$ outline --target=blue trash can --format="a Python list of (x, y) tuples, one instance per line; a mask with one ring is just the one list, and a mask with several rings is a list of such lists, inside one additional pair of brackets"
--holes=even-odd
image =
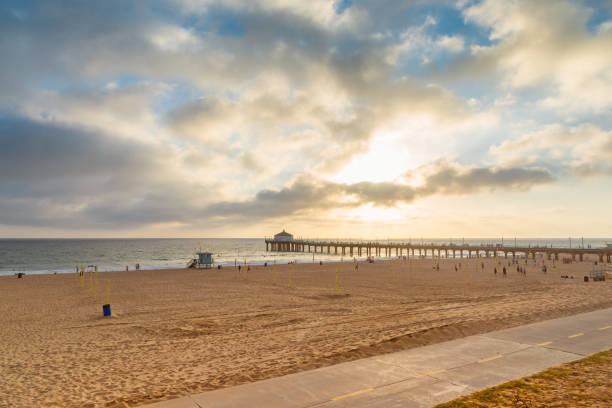
[(111, 309), (110, 304), (107, 304), (103, 305), (103, 316), (111, 316)]

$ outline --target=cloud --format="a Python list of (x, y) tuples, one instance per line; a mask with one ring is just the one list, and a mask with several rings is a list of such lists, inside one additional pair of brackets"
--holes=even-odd
[[(108, 229), (170, 224), (182, 226), (216, 221), (221, 226), (240, 220), (251, 223), (277, 216), (300, 216), (365, 206), (388, 208), (434, 196), (470, 194), (500, 190), (522, 191), (552, 182), (569, 172), (578, 176), (610, 174), (610, 139), (607, 112), (611, 102), (610, 23), (592, 23), (594, 12), (577, 2), (464, 2), (458, 10), (450, 1), (369, 2), (301, 1), (178, 0), (138, 2), (126, 7), (120, 0), (91, 4), (70, 0), (57, 3), (7, 1), (0, 9), (0, 224)], [(382, 183), (364, 177), (338, 178), (340, 168), (377, 166), (376, 160), (390, 160), (389, 151), (395, 151), (393, 171)], [(538, 99), (537, 110), (561, 112), (566, 124), (542, 129), (542, 119), (523, 119), (520, 109), (531, 110), (522, 95), (533, 90)], [(472, 77), (495, 80), (482, 94), (459, 74), (462, 68)], [(450, 70), (435, 78), (426, 69), (447, 63)], [(510, 103), (492, 105), (500, 88)], [(434, 159), (444, 155), (461, 158), (462, 164)], [(381, 147), (371, 161), (364, 160), (375, 145)], [(444, 24), (465, 17), (465, 27)], [(524, 135), (508, 141), (506, 134), (520, 134)], [(480, 42), (483, 28), (490, 38)]]
[[(223, 6), (237, 12), (251, 14), (268, 13), (291, 17), (308, 22), (325, 30), (355, 29), (361, 24), (367, 22), (368, 14), (361, 6), (344, 7), (340, 13), (336, 0), (311, 0), (306, 2), (299, 0), (231, 0), (223, 2)], [(215, 0), (175, 0), (174, 2), (187, 14), (202, 14), (207, 13), (219, 6), (219, 2)]]
[(50, 180), (68, 178), (82, 178), (87, 180), (91, 177), (99, 178), (93, 182), (90, 191), (94, 191), (100, 180), (122, 172), (134, 172), (141, 175), (140, 167), (146, 163), (145, 171), (155, 167), (159, 159), (157, 152), (142, 143), (125, 141), (119, 138), (108, 136), (80, 127), (69, 127), (50, 121), (37, 122), (21, 118), (10, 117), (0, 119), (0, 180), (20, 183), (29, 183), (38, 182), (42, 184)]
[(463, 51), (464, 47), (464, 41), (463, 37), (459, 36), (451, 36), (443, 35), (438, 38), (435, 43), (439, 47), (452, 53), (457, 53)]
[(420, 25), (408, 26), (399, 36), (399, 42), (390, 44), (386, 48), (386, 61), (394, 65), (408, 65), (417, 63), (423, 65), (434, 64), (433, 60), (437, 59), (445, 54), (454, 54), (459, 53), (464, 50), (464, 38), (460, 35), (438, 35), (435, 31), (437, 23), (436, 19), (428, 15)]
[(118, 137), (128, 138), (149, 139), (159, 137), (161, 133), (153, 110), (154, 100), (158, 98), (163, 98), (165, 93), (169, 91), (169, 87), (162, 83), (155, 83), (142, 81), (121, 86), (113, 82), (108, 83), (101, 87), (71, 87), (60, 90), (29, 90), (22, 96), (25, 101), (18, 104), (12, 104), (7, 110), (10, 114), (30, 118), (35, 121), (43, 120), (49, 122), (92, 129), (110, 133)]
[[(171, 218), (181, 220), (182, 201), (189, 198), (189, 206), (194, 207), (203, 203), (199, 191), (206, 191), (205, 184), (186, 181), (183, 174), (175, 168), (176, 153), (166, 147), (135, 140), (130, 140), (77, 126), (71, 126), (51, 121), (34, 121), (17, 117), (0, 117), (0, 224), (12, 225), (62, 226), (69, 228), (109, 227), (147, 223), (166, 222)], [(120, 207), (124, 210), (112, 212), (108, 209)]]
[(149, 39), (151, 43), (162, 51), (167, 52), (173, 52), (196, 50), (200, 46), (200, 42), (196, 35), (191, 30), (172, 25), (165, 25), (161, 24), (156, 30), (149, 33)]
[[(405, 182), (379, 182), (337, 183), (302, 175), (283, 189), (263, 189), (247, 200), (223, 200), (221, 195), (205, 193), (216, 190), (214, 186), (190, 181), (174, 171), (172, 158), (160, 151), (161, 147), (81, 128), (48, 121), (37, 122), (13, 117), (0, 119), (0, 224), (9, 225), (60, 226), (78, 229), (87, 228), (140, 226), (168, 223), (189, 223), (220, 219), (232, 222), (248, 220), (253, 223), (269, 218), (318, 211), (323, 213), (336, 208), (353, 208), (369, 204), (386, 207), (438, 194), (465, 194), (496, 189), (527, 189), (534, 185), (552, 182), (552, 176), (544, 170), (536, 168), (482, 168), (439, 161), (406, 174), (406, 181), (416, 178), (423, 181), (419, 185)], [(258, 166), (257, 160), (243, 155), (244, 165)]]
[(501, 162), (511, 165), (529, 165), (537, 162), (546, 163), (553, 167), (557, 167), (560, 172), (572, 173), (579, 177), (612, 174), (612, 131), (608, 131), (589, 123), (576, 126), (567, 126), (556, 124), (545, 126), (536, 131), (527, 133), (516, 139), (507, 140), (496, 146), (490, 147), (490, 152)]
[(602, 113), (612, 105), (612, 52), (612, 32), (609, 28), (609, 22), (604, 21), (593, 32), (589, 28), (589, 21), (596, 11), (585, 6), (584, 2), (562, 1), (534, 2), (526, 0), (506, 1), (487, 0), (466, 6), (463, 10), (466, 21), (479, 25), (489, 30), (492, 45), (485, 46), (475, 45), (472, 49), (472, 55), (456, 64), (454, 73), (462, 72), (477, 76), (501, 75), (504, 86), (511, 89), (537, 86), (552, 86), (554, 92), (540, 99), (540, 107), (561, 111)]
[[(402, 40), (389, 36), (375, 40), (369, 32), (388, 28), (405, 30), (407, 24), (398, 19), (389, 27), (377, 8), (367, 4), (356, 3), (340, 12), (333, 1), (295, 2), (196, 1), (192, 0), (135, 5), (126, 12), (120, 2), (109, 1), (103, 6), (86, 6), (79, 2), (47, 3), (11, 3), (8, 8), (22, 11), (23, 19), (16, 18), (13, 13), (0, 14), (0, 34), (5, 40), (0, 46), (0, 52), (10, 63), (1, 68), (7, 81), (1, 83), (0, 107), (33, 118), (50, 114), (55, 120), (99, 127), (131, 137), (165, 138), (176, 137), (178, 144), (207, 149), (231, 163), (247, 151), (262, 157), (272, 143), (291, 157), (309, 156), (308, 170), (330, 174), (349, 161), (353, 155), (364, 150), (377, 129), (401, 118), (426, 116), (441, 124), (468, 121), (478, 113), (461, 98), (436, 84), (423, 82), (406, 74), (398, 74), (397, 67), (385, 60), (387, 49)], [(290, 175), (274, 182), (282, 184), (297, 173), (290, 164), (277, 172)], [(197, 96), (183, 95), (173, 89), (177, 82)], [(440, 43), (457, 44), (457, 36), (441, 36)], [(306, 134), (309, 142), (295, 143), (297, 139)], [(104, 83), (103, 91), (94, 88)]]
[(520, 168), (506, 167), (493, 168), (469, 166), (463, 166), (445, 161), (438, 161), (405, 174), (407, 180), (421, 179), (421, 183), (417, 185), (397, 182), (380, 182), (336, 183), (323, 180), (313, 180), (304, 176), (299, 178), (295, 182), (280, 190), (264, 190), (255, 195), (252, 199), (238, 202), (221, 202), (210, 205), (204, 211), (206, 216), (255, 220), (294, 215), (311, 212), (320, 213), (321, 209), (329, 210), (340, 208), (353, 208), (371, 204), (376, 206), (391, 207), (401, 203), (410, 203), (415, 200), (435, 195), (473, 194), (485, 191), (506, 190), (524, 191), (534, 186), (552, 183), (556, 180), (548, 170), (535, 167)]
[(408, 174), (409, 177), (414, 177), (416, 172), (420, 174), (424, 181), (420, 189), (421, 194), (465, 194), (474, 193), (484, 190), (493, 191), (497, 189), (525, 191), (536, 185), (554, 182), (554, 176), (546, 169), (533, 166), (527, 167), (488, 167), (462, 166), (443, 161), (438, 161)]
[[(371, 81), (358, 72), (356, 67), (362, 65), (364, 70), (370, 65), (357, 56), (353, 64), (343, 60), (332, 60), (328, 66), (313, 62), (308, 83), (297, 89), (290, 86), (291, 80), (281, 73), (277, 76), (267, 74), (253, 79), (240, 95), (231, 97), (208, 96), (182, 104), (168, 114), (168, 126), (175, 134), (194, 143), (202, 142), (217, 153), (231, 154), (233, 146), (240, 145), (265, 156), (271, 145), (284, 147), (292, 158), (307, 157), (312, 170), (327, 173), (333, 172), (349, 161), (355, 154), (363, 151), (376, 131), (400, 120), (429, 118), (434, 125), (444, 126), (452, 122), (453, 126), (460, 126), (479, 116), (477, 112), (444, 88), (433, 84), (424, 85), (409, 77), (393, 80), (384, 78)], [(306, 128), (309, 137), (301, 138)], [(313, 155), (313, 145), (318, 147)]]

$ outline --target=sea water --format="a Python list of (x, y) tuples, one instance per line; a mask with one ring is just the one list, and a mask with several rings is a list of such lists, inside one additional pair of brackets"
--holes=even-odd
[[(127, 266), (132, 271), (138, 263), (141, 269), (184, 268), (199, 250), (213, 253), (214, 263), (229, 266), (235, 263), (261, 264), (266, 263), (313, 262), (313, 253), (298, 253), (266, 252), (265, 240), (261, 238), (249, 239), (217, 238), (193, 238), (191, 239), (0, 239), (0, 275), (11, 275), (16, 272), (37, 273), (56, 273), (73, 272), (76, 265), (97, 265), (100, 271), (110, 271), (125, 270)], [(392, 242), (435, 243), (448, 243), (478, 245), (485, 244), (494, 245), (502, 243), (502, 239), (419, 239), (378, 240), (382, 243)], [(570, 247), (570, 239), (541, 239), (517, 239), (516, 246), (537, 246)], [(575, 248), (583, 246), (597, 248), (604, 247), (606, 242), (612, 242), (612, 238), (604, 239), (572, 239), (571, 246)], [(322, 253), (314, 253), (314, 262), (349, 260), (349, 255), (334, 254), (332, 249), (332, 254)], [(514, 239), (506, 239), (503, 243), (504, 247), (513, 247), (515, 243)]]
[[(184, 268), (190, 260), (196, 257), (196, 251), (213, 252), (214, 263), (227, 266), (245, 262), (249, 264), (280, 263), (312, 261), (313, 254), (297, 253), (267, 252), (264, 238), (252, 239), (211, 238), (193, 239), (0, 239), (0, 275), (11, 275), (16, 272), (37, 273), (56, 273), (74, 272), (76, 265), (96, 265), (100, 271), (134, 270), (137, 263), (141, 269)], [(316, 253), (315, 260), (340, 260), (340, 256)]]

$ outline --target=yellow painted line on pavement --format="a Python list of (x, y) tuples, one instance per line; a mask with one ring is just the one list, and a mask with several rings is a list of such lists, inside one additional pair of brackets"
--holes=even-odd
[(579, 333), (575, 334), (568, 336), (568, 338), (573, 338), (578, 337), (584, 335), (584, 333)]
[(369, 392), (374, 390), (374, 388), (369, 388), (361, 390), (355, 392), (339, 396), (332, 398), (332, 401), (335, 401), (350, 397), (358, 395)]
[(540, 347), (548, 345), (552, 343), (552, 341), (550, 341), (541, 343), (535, 345), (536, 347)]
[(444, 369), (440, 369), (442, 370), (433, 371), (426, 373), (415, 376), (414, 378), (421, 378), (426, 376), (433, 375), (445, 372), (448, 370)]
[(497, 355), (495, 356), (483, 359), (478, 361), (478, 363), (482, 363), (494, 360), (499, 359), (503, 357), (503, 355)]
[(597, 329), (600, 330), (605, 330), (611, 328), (612, 328), (612, 326), (605, 326)]

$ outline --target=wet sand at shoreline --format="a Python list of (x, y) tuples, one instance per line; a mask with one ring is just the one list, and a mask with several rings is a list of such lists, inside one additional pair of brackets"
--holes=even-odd
[[(232, 267), (221, 270), (164, 270), (99, 273), (95, 301), (86, 282), (84, 289), (75, 274), (28, 275), (23, 279), (0, 277), (1, 372), (0, 407), (127, 407), (286, 374), (335, 363), (533, 322), (612, 306), (612, 282), (582, 282), (593, 266), (592, 262), (560, 264), (544, 273), (530, 261), (526, 276), (516, 273), (516, 265), (507, 266), (509, 276), (493, 275), (493, 259), (456, 259), (441, 260), (439, 272), (431, 259), (409, 261), (360, 262), (356, 272), (352, 262), (336, 263), (259, 266), (237, 273)], [(110, 279), (112, 318), (103, 318), (101, 305), (106, 301), (106, 279)], [(574, 279), (561, 279), (560, 275), (574, 275)], [(339, 285), (335, 288), (337, 268)]]

